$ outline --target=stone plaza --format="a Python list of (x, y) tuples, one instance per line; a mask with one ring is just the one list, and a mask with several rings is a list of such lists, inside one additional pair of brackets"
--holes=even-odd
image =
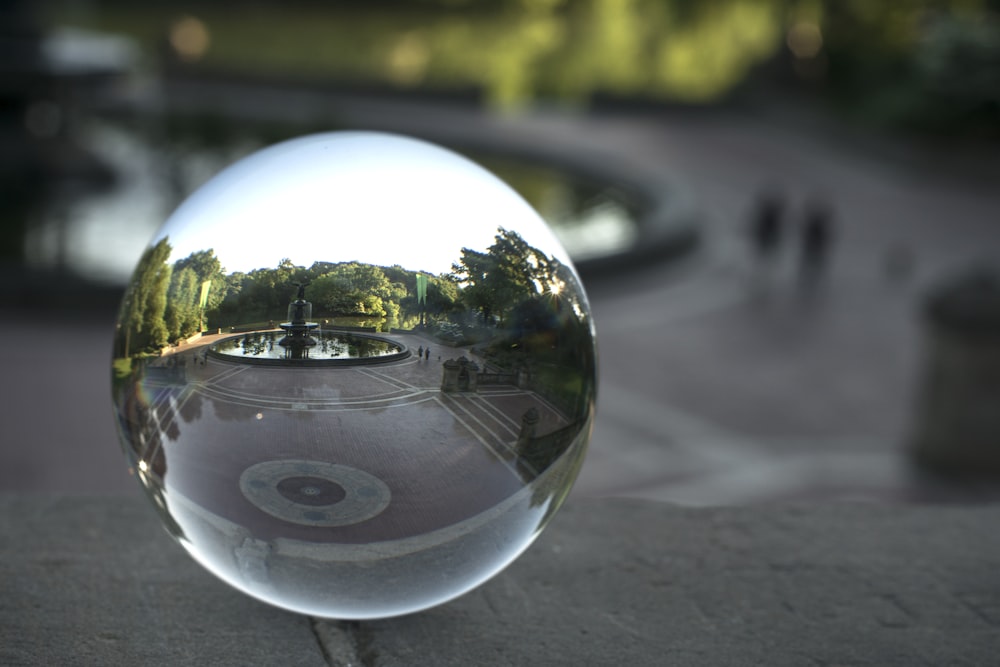
[[(546, 434), (566, 427), (570, 421), (554, 406), (532, 390), (496, 383), (465, 391), (442, 391), (442, 377), (449, 362), (441, 358), (471, 351), (443, 348), (431, 358), (411, 355), (402, 360), (376, 364), (302, 369), (291, 363), (264, 367), (204, 353), (216, 337), (211, 337), (153, 362), (154, 368), (181, 369), (174, 376), (150, 374), (143, 384), (151, 430), (137, 456), (138, 474), (157, 476), (175, 494), (245, 525), (250, 515), (257, 538), (293, 537), (339, 543), (361, 543), (405, 538), (438, 530), (484, 512), (531, 482), (539, 473), (517, 451), (525, 415), (531, 415), (533, 433)], [(431, 342), (413, 334), (393, 334), (391, 338), (409, 349), (430, 347)]]

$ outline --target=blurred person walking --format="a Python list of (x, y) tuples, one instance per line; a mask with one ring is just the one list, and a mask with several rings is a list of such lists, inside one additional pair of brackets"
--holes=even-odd
[(755, 298), (766, 298), (769, 294), (778, 254), (784, 234), (784, 221), (785, 199), (777, 190), (766, 190), (759, 194), (749, 220), (749, 239), (754, 262), (752, 279), (748, 284)]
[(752, 245), (758, 267), (767, 266), (772, 263), (782, 241), (783, 231), (783, 218), (785, 205), (784, 198), (775, 191), (766, 191), (759, 196), (750, 220), (750, 233)]
[(801, 230), (801, 240), (799, 273), (802, 286), (806, 288), (814, 287), (825, 272), (828, 264), (833, 240), (833, 225), (831, 209), (825, 201), (813, 200), (807, 206)]

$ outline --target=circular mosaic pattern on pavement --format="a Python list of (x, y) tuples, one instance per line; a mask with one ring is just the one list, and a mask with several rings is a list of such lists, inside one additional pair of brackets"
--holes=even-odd
[(322, 506), (335, 504), (345, 499), (346, 491), (341, 485), (324, 478), (308, 476), (301, 476), (297, 477), (286, 477), (278, 482), (276, 488), (279, 494), (289, 500), (303, 505)]
[(368, 473), (352, 467), (324, 462), (300, 460), (263, 461), (246, 469), (240, 477), (240, 488), (244, 496), (258, 508), (274, 517), (296, 524), (320, 527), (346, 526), (366, 521), (380, 514), (389, 504), (391, 497), (390, 489), (383, 481)]

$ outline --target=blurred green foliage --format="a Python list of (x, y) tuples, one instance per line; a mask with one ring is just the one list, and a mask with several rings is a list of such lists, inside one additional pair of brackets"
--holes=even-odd
[(964, 129), (969, 124), (993, 133), (1000, 124), (1000, 0), (619, 0), (443, 0), (346, 2), (240, 3), (221, 1), (190, 4), (171, 2), (105, 2), (54, 5), (47, 16), (50, 23), (68, 23), (132, 35), (146, 45), (151, 62), (171, 61), (184, 67), (297, 79), (370, 84), (410, 90), (473, 91), (493, 108), (511, 110), (546, 99), (583, 106), (596, 95), (701, 104), (719, 101), (745, 84), (774, 83), (811, 91), (868, 120), (934, 130)]

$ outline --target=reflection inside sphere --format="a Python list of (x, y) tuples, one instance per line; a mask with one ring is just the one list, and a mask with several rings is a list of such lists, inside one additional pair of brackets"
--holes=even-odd
[(266, 149), (228, 168), (189, 199), (164, 225), (141, 259), (121, 305), (114, 351), (114, 398), (122, 442), (130, 464), (172, 534), (199, 562), (232, 585), (258, 598), (295, 611), (333, 618), (385, 617), (423, 609), (461, 594), (495, 574), (527, 547), (565, 497), (582, 463), (593, 415), (595, 379), (594, 336), (585, 294), (564, 252), (535, 213), (501, 181), (458, 155), (419, 141), (373, 133), (338, 133), (298, 139)]

